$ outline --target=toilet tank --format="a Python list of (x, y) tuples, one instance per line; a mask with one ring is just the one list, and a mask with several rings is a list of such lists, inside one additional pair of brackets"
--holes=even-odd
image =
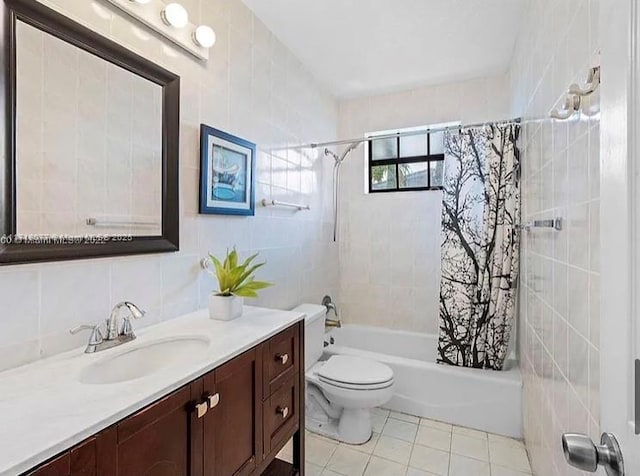
[(302, 304), (294, 309), (294, 311), (306, 313), (305, 322), (305, 370), (307, 370), (320, 359), (323, 351), (324, 338), (325, 334), (325, 319), (327, 310), (325, 306), (316, 304)]

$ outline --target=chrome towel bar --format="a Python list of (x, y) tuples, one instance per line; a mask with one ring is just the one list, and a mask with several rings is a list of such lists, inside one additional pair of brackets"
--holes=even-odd
[(89, 226), (100, 227), (159, 227), (161, 223), (153, 222), (131, 221), (119, 221), (101, 220), (91, 217), (85, 219), (85, 224)]
[(529, 232), (534, 228), (551, 228), (557, 231), (562, 231), (563, 227), (563, 218), (555, 218), (553, 219), (539, 220), (535, 220), (519, 225), (519, 229)]
[(310, 210), (310, 206), (307, 204), (299, 204), (279, 201), (273, 200), (261, 199), (261, 203), (263, 207), (274, 206), (293, 208), (297, 209), (299, 211), (306, 210)]

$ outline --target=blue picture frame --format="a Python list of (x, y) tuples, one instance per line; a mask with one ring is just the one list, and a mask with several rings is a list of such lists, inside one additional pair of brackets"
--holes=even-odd
[(256, 158), (256, 144), (201, 123), (200, 156), (200, 189), (199, 210), (200, 214), (215, 214), (249, 216), (255, 216), (255, 180)]

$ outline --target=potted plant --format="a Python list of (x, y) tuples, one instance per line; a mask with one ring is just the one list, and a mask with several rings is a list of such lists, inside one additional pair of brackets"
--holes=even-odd
[(211, 319), (228, 321), (242, 316), (244, 298), (254, 298), (258, 296), (257, 291), (273, 285), (271, 283), (254, 280), (254, 272), (266, 263), (251, 264), (258, 255), (257, 253), (247, 258), (242, 264), (238, 264), (239, 258), (235, 247), (231, 252), (227, 251), (227, 254), (223, 262), (210, 253), (209, 258), (216, 271), (212, 271), (208, 266), (207, 271), (211, 274), (216, 276), (218, 283), (218, 291), (211, 294), (209, 298), (209, 311)]

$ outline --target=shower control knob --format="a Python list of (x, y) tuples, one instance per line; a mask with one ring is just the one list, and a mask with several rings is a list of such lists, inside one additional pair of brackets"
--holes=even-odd
[(601, 439), (601, 444), (597, 445), (586, 435), (571, 433), (567, 433), (562, 435), (562, 442), (565, 458), (570, 465), (584, 471), (595, 473), (599, 466), (603, 466), (608, 476), (624, 476), (624, 472), (623, 461), (621, 451), (617, 441), (613, 435), (608, 433), (603, 433)]

